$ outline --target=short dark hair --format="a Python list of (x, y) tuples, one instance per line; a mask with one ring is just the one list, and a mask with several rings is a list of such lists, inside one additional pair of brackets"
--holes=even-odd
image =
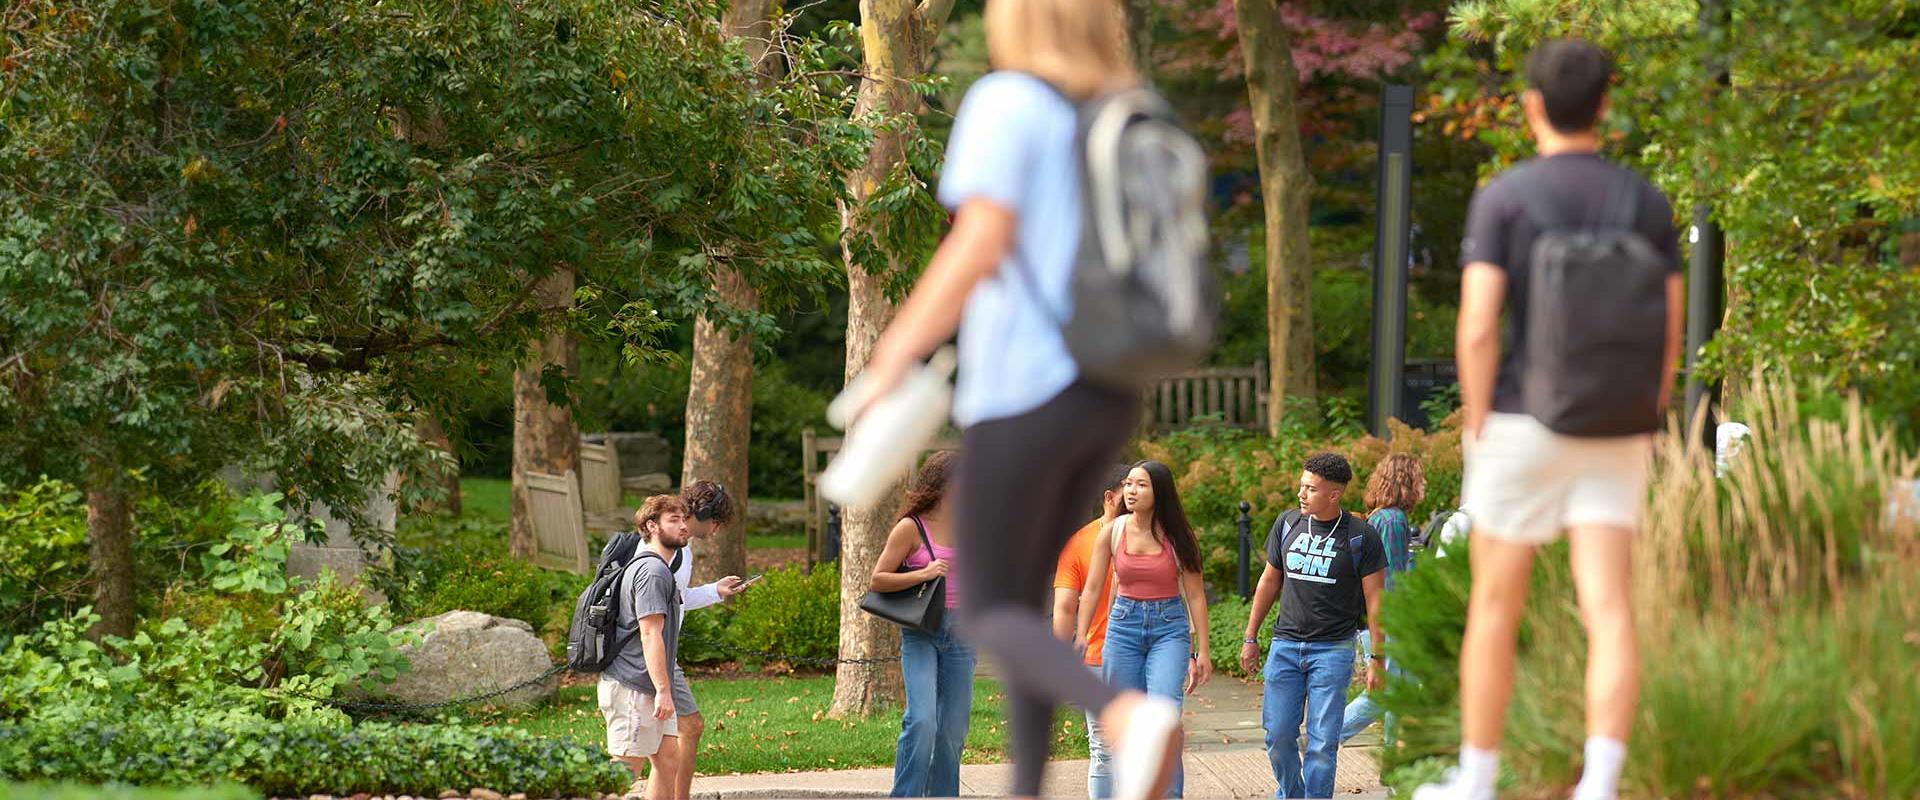
[(1329, 482), (1345, 486), (1353, 480), (1353, 472), (1350, 464), (1345, 457), (1333, 452), (1322, 451), (1310, 455), (1306, 460), (1304, 466), (1305, 470)]
[(1542, 43), (1529, 56), (1525, 65), (1525, 74), (1529, 85), (1541, 94), (1549, 122), (1557, 132), (1569, 134), (1582, 132), (1595, 127), (1613, 73), (1613, 61), (1607, 53), (1591, 43), (1577, 39), (1557, 39)]
[(1132, 466), (1125, 464), (1115, 464), (1109, 470), (1102, 491), (1107, 492), (1113, 492), (1120, 491), (1131, 471)]
[(727, 491), (721, 484), (706, 480), (698, 480), (684, 487), (680, 496), (693, 519), (724, 525), (731, 524), (736, 516), (736, 507)]

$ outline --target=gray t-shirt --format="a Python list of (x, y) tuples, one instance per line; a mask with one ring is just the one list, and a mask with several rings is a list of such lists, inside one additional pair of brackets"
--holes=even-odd
[(617, 619), (621, 637), (630, 637), (603, 674), (647, 695), (655, 693), (655, 681), (649, 676), (641, 637), (636, 633), (638, 619), (659, 614), (665, 617), (664, 638), (667, 649), (666, 662), (670, 669), (677, 657), (677, 645), (680, 632), (680, 593), (673, 575), (665, 562), (643, 547), (628, 566), (621, 580)]

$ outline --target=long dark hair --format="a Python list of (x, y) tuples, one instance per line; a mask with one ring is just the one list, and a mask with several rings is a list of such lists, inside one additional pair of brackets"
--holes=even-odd
[(1165, 464), (1154, 460), (1142, 460), (1131, 467), (1142, 469), (1149, 475), (1153, 498), (1153, 522), (1164, 532), (1181, 568), (1189, 572), (1200, 573), (1202, 568), (1200, 549), (1195, 535), (1180, 500), (1171, 471)]
[(948, 489), (957, 458), (953, 451), (938, 451), (929, 456), (911, 482), (897, 518), (903, 519), (924, 514), (939, 504)]

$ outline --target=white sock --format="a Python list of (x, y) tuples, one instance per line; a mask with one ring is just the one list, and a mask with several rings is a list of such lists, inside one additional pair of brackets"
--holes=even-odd
[(1626, 743), (1607, 737), (1593, 736), (1586, 739), (1584, 768), (1582, 777), (1573, 794), (1574, 800), (1614, 800), (1617, 795), (1617, 785), (1626, 754)]
[(1492, 798), (1496, 782), (1499, 758), (1498, 752), (1463, 745), (1460, 756), (1460, 767), (1457, 775), (1459, 782), (1457, 786), (1463, 791), (1462, 796), (1469, 798)]

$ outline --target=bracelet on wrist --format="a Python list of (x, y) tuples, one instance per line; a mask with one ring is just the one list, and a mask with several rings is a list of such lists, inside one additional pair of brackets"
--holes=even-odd
[(1249, 645), (1253, 645), (1257, 646), (1258, 642), (1256, 638), (1252, 637), (1248, 637), (1243, 639), (1243, 644)]

